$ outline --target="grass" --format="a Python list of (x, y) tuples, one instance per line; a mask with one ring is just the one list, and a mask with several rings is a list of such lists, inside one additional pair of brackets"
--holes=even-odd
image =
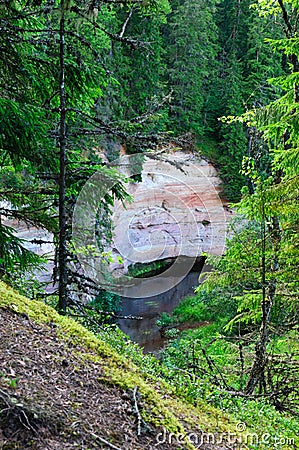
[[(161, 354), (163, 365), (168, 367), (170, 371), (180, 370), (189, 379), (184, 385), (184, 377), (177, 372), (172, 385), (178, 386), (176, 393), (195, 405), (199, 396), (222, 411), (226, 411), (257, 434), (264, 442), (253, 443), (252, 448), (260, 448), (264, 445), (269, 448), (297, 448), (299, 444), (299, 422), (297, 416), (277, 411), (274, 406), (265, 400), (260, 399), (255, 401), (231, 395), (228, 391), (240, 390), (244, 387), (248, 371), (252, 363), (254, 351), (254, 335), (251, 343), (243, 344), (242, 350), (244, 359), (244, 375), (240, 378), (241, 368), (240, 352), (238, 334), (226, 331), (226, 325), (236, 313), (236, 304), (234, 300), (229, 294), (225, 297), (215, 289), (212, 296), (202, 287), (201, 291), (195, 296), (186, 298), (176, 307), (171, 315), (163, 314), (160, 319), (159, 325), (168, 328), (197, 323), (202, 325), (196, 329), (187, 329), (170, 341), (167, 347)], [(272, 340), (271, 350), (286, 357), (299, 348), (297, 330), (284, 335), (277, 337)], [(227, 388), (224, 387), (223, 378), (227, 384)], [(213, 367), (213, 373), (209, 367), (210, 363)], [(203, 348), (208, 358), (204, 355)]]

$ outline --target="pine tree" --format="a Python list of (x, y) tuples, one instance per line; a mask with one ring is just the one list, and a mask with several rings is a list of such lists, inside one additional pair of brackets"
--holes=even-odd
[[(257, 8), (257, 4), (250, 1), (238, 2), (234, 0), (225, 0), (218, 5), (216, 18), (219, 30), (219, 40), (221, 48), (219, 55), (220, 68), (219, 77), (215, 84), (216, 102), (215, 100), (213, 117), (232, 116), (240, 115), (250, 108), (264, 105), (277, 97), (278, 91), (267, 82), (268, 78), (282, 74), (282, 67), (281, 54), (273, 55), (269, 45), (265, 45), (264, 40), (270, 31), (273, 35), (279, 35), (280, 31), (270, 18), (260, 17)], [(251, 135), (256, 132), (240, 122), (229, 123), (221, 121), (213, 126), (217, 134), (216, 138), (219, 143), (219, 155), (216, 162), (220, 165), (220, 173), (224, 180), (225, 192), (230, 200), (235, 201), (240, 200), (241, 189), (246, 183), (246, 178), (241, 172), (243, 157), (251, 152)]]
[(104, 118), (106, 113), (109, 117), (117, 116), (124, 120), (126, 120), (152, 112), (164, 95), (163, 74), (165, 70), (165, 64), (162, 58), (162, 52), (161, 26), (166, 20), (165, 15), (170, 9), (167, 1), (160, 4), (154, 14), (151, 10), (146, 13), (139, 6), (134, 6), (121, 10), (116, 10), (115, 28), (121, 31), (122, 36), (133, 36), (138, 45), (123, 46), (120, 42), (112, 42), (109, 54), (105, 54), (105, 64), (114, 77), (104, 90), (103, 107), (99, 104), (99, 112)]

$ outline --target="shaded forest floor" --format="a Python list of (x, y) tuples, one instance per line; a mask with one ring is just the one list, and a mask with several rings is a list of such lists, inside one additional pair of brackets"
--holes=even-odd
[[(71, 338), (61, 339), (57, 332), (56, 323), (40, 324), (30, 319), (26, 313), (20, 313), (0, 306), (0, 326), (1, 331), (0, 352), (0, 450), (32, 449), (36, 450), (89, 449), (110, 448), (123, 450), (192, 448), (175, 440), (162, 442), (162, 434), (159, 442), (156, 437), (164, 430), (151, 423), (148, 427), (144, 421), (140, 422), (135, 410), (148, 407), (138, 394), (134, 396), (133, 390), (124, 390), (101, 379), (102, 365), (92, 361), (90, 350), (75, 344)], [(232, 447), (203, 444), (199, 448), (219, 450)], [(141, 425), (141, 433), (138, 437), (138, 426)], [(186, 419), (182, 413), (180, 419)]]
[[(0, 352), (0, 407), (2, 411), (0, 425), (0, 448), (5, 449), (17, 448), (22, 449), (79, 449), (108, 448), (137, 449), (151, 449), (157, 444), (156, 436), (161, 430), (151, 428), (151, 432), (145, 432), (138, 438), (137, 434), (138, 422), (134, 409), (133, 393), (124, 392), (114, 386), (110, 386), (98, 380), (101, 373), (100, 365), (83, 359), (79, 355), (87, 350), (77, 346), (74, 352), (74, 345), (58, 338), (55, 326), (40, 325), (30, 320), (26, 314), (18, 314), (2, 308), (0, 318), (1, 335)], [(162, 448), (175, 448), (175, 446), (164, 443)], [(105, 444), (103, 439), (110, 443)]]

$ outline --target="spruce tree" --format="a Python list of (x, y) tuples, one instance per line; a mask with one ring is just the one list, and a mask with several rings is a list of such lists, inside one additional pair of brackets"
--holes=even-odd
[[(295, 363), (290, 356), (287, 366), (283, 367), (278, 358), (270, 363), (269, 350), (272, 339), (296, 328), (298, 321), (298, 265), (299, 261), (298, 244), (298, 194), (299, 190), (298, 175), (298, 125), (296, 116), (298, 107), (298, 51), (295, 45), (299, 14), (297, 2), (277, 1), (273, 8), (266, 2), (259, 2), (260, 14), (267, 20), (275, 18), (277, 25), (284, 27), (285, 35), (283, 39), (268, 39), (275, 51), (283, 51), (290, 64), (291, 73), (273, 79), (272, 84), (282, 89), (280, 97), (266, 105), (250, 111), (237, 119), (258, 130), (259, 145), (255, 148), (259, 151), (243, 159), (243, 172), (251, 181), (251, 189), (243, 189), (243, 197), (239, 205), (239, 210), (247, 222), (236, 231), (228, 244), (228, 248), (223, 258), (219, 260), (216, 271), (212, 273), (206, 285), (213, 290), (216, 282), (222, 289), (232, 291), (238, 303), (238, 314), (227, 327), (231, 329), (238, 324), (239, 332), (243, 328), (256, 327), (257, 333), (253, 359), (243, 393), (248, 397), (258, 395), (272, 396), (270, 400), (281, 410), (298, 411), (298, 403), (293, 391), (299, 380)], [(260, 159), (260, 144), (267, 149), (271, 157), (268, 161), (268, 170), (265, 171)]]
[[(114, 18), (113, 10), (103, 1), (100, 12), (92, 1), (68, 3), (63, 0), (55, 2), (45, 0), (39, 3), (27, 1), (1, 5), (3, 30), (1, 54), (3, 73), (1, 90), (0, 113), (3, 119), (3, 129), (0, 134), (1, 144), (3, 150), (2, 175), (11, 170), (10, 182), (22, 184), (22, 190), (7, 189), (7, 176), (2, 178), (4, 189), (2, 198), (10, 201), (14, 206), (11, 210), (11, 216), (45, 227), (54, 233), (58, 248), (57, 271), (59, 286), (59, 310), (65, 311), (69, 295), (68, 288), (78, 277), (73, 262), (77, 258), (71, 253), (70, 238), (70, 227), (73, 207), (77, 196), (85, 182), (94, 172), (103, 170), (106, 175), (110, 172), (102, 163), (97, 151), (106, 135), (111, 135), (124, 140), (134, 139), (144, 144), (148, 136), (139, 133), (138, 124), (133, 121), (125, 125), (122, 118), (111, 117), (105, 120), (98, 115), (96, 106), (102, 97), (103, 89), (110, 79), (110, 75), (103, 61), (105, 53), (110, 51), (112, 41), (138, 47), (138, 40), (109, 31), (109, 24)], [(113, 168), (110, 176), (116, 180), (112, 192), (107, 195), (107, 206), (116, 198), (124, 199), (125, 191)], [(131, 7), (140, 7), (139, 2), (130, 2)], [(1, 235), (11, 239), (8, 232)], [(149, 5), (144, 5), (147, 16)], [(28, 176), (32, 183), (28, 187)], [(8, 245), (2, 245), (3, 252)]]
[(165, 58), (167, 66), (167, 76), (169, 89), (173, 91), (169, 114), (169, 127), (179, 132), (193, 132), (198, 136), (202, 135), (207, 127), (207, 104), (211, 89), (211, 81), (214, 77), (217, 66), (216, 57), (218, 49), (217, 44), (217, 32), (213, 16), (215, 11), (215, 2), (203, 0), (199, 2), (191, 0), (172, 2), (172, 12), (169, 16), (167, 25), (164, 29)]

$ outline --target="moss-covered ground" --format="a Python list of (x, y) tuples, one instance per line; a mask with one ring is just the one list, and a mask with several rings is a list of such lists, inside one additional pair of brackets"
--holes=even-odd
[[(5, 284), (0, 283), (0, 297), (2, 340), (1, 349), (1, 432), (2, 448), (47, 448), (47, 442), (53, 440), (53, 430), (58, 433), (50, 448), (89, 448), (101, 448), (101, 437), (119, 449), (152, 448), (153, 444), (159, 448), (196, 448), (190, 442), (189, 433), (194, 433), (193, 441), (198, 440), (202, 433), (212, 433), (215, 439), (222, 433), (225, 439), (228, 432), (236, 429), (236, 422), (230, 417), (207, 405), (196, 408), (175, 397), (163, 382), (150, 382), (138, 366), (71, 318), (59, 315), (54, 309), (39, 301), (30, 300), (20, 295)], [(200, 448), (223, 448), (220, 444), (212, 447), (208, 444)], [(44, 443), (36, 444), (40, 438)], [(141, 435), (138, 430), (141, 424)]]
[[(143, 366), (144, 358), (130, 358), (130, 344), (125, 353), (119, 350), (127, 341), (119, 331), (108, 344), (101, 335), (97, 336), (69, 317), (59, 315), (54, 309), (39, 301), (30, 300), (18, 294), (11, 288), (0, 281), (1, 356), (0, 366), (0, 448), (4, 450), (15, 449), (58, 449), (77, 448), (84, 449), (103, 448), (126, 449), (179, 449), (272, 448), (269, 442), (260, 441), (256, 448), (254, 430), (247, 428), (245, 423), (198, 398), (195, 405), (191, 405), (180, 396), (171, 384), (157, 377)], [(287, 443), (279, 448), (297, 448)], [(185, 381), (182, 376), (182, 390)]]

